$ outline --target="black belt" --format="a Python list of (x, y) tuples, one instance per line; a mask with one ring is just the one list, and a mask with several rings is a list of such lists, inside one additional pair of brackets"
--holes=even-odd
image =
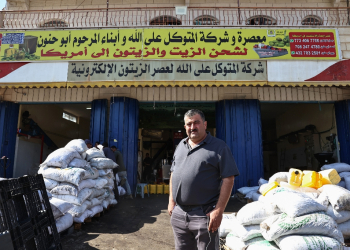
[(186, 205), (181, 205), (177, 204), (177, 206), (179, 206), (183, 211), (188, 213), (189, 212), (199, 210), (203, 209), (202, 208), (202, 206), (194, 205), (184, 206)]

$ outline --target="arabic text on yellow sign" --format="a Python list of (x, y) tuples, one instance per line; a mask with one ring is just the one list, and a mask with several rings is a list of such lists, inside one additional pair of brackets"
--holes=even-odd
[[(339, 58), (335, 30), (305, 30), (297, 29), (293, 30), (277, 29), (177, 29), (121, 29), (87, 30), (34, 31), (12, 32), (2, 32), (1, 61), (33, 61), (56, 60), (104, 60), (127, 59), (187, 59), (196, 60), (200, 59), (233, 60), (240, 60), (244, 59), (253, 60), (265, 59), (269, 60), (304, 59), (329, 59), (334, 60)], [(16, 38), (18, 34), (22, 33), (22, 40)], [(308, 37), (324, 38), (326, 39), (308, 39)], [(305, 39), (296, 39), (290, 37), (304, 37)], [(328, 42), (323, 45), (324, 40)], [(298, 40), (302, 43), (297, 44)]]

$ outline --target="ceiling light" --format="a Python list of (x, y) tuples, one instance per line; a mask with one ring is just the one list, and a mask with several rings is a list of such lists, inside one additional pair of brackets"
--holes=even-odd
[(181, 132), (181, 130), (178, 130), (178, 132)]
[(90, 109), (91, 111), (91, 107), (89, 107), (85, 109)]

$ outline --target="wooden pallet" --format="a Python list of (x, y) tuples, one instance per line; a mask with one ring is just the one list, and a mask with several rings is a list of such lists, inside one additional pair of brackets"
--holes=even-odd
[(84, 223), (90, 223), (92, 220), (90, 216), (88, 219), (87, 217), (84, 221)]
[(74, 229), (75, 230), (81, 230), (82, 224), (83, 223), (73, 223)]
[(95, 218), (99, 218), (101, 215), (101, 213), (98, 213), (93, 216)]

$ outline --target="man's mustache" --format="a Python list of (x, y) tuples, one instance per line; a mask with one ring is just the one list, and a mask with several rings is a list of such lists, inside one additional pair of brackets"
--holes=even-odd
[(198, 132), (198, 130), (196, 129), (192, 129), (194, 130), (190, 130), (191, 134), (193, 132)]

